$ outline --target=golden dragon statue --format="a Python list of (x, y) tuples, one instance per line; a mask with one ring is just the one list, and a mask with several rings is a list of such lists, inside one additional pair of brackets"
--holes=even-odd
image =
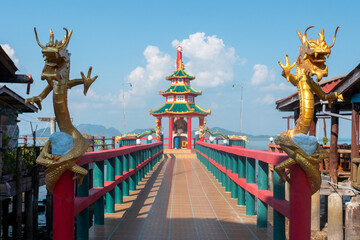
[[(331, 52), (331, 48), (334, 46), (337, 32), (340, 26), (336, 28), (332, 45), (329, 46), (324, 39), (324, 29), (318, 34), (319, 38), (309, 40), (307, 37), (307, 31), (314, 26), (309, 26), (302, 35), (298, 30), (297, 33), (302, 44), (299, 48), (300, 52), (296, 62), (291, 65), (287, 54), (285, 60), (285, 65), (278, 61), (283, 71), (282, 76), (292, 83), (298, 90), (300, 112), (299, 117), (296, 122), (295, 127), (278, 135), (275, 141), (286, 153), (290, 158), (275, 167), (275, 171), (279, 174), (280, 178), (279, 183), (290, 180), (285, 169), (294, 164), (298, 164), (305, 172), (310, 182), (312, 195), (320, 189), (321, 181), (321, 176), (319, 170), (319, 164), (324, 158), (328, 158), (328, 153), (315, 141), (312, 153), (308, 153), (298, 146), (294, 141), (294, 136), (301, 134), (308, 134), (314, 115), (314, 93), (321, 99), (328, 101), (329, 107), (334, 100), (343, 98), (342, 95), (338, 95), (336, 92), (325, 94), (317, 83), (324, 77), (328, 76), (328, 68), (325, 63)], [(296, 64), (296, 73), (294, 76), (290, 71)], [(316, 75), (316, 83), (311, 77)]]
[(47, 167), (45, 180), (48, 191), (52, 193), (56, 183), (64, 172), (69, 170), (75, 173), (74, 179), (79, 179), (79, 184), (81, 184), (84, 176), (87, 174), (87, 170), (77, 165), (76, 162), (83, 154), (87, 150), (89, 143), (82, 135), (72, 124), (68, 108), (67, 99), (67, 95), (68, 89), (80, 84), (84, 84), (84, 94), (85, 96), (90, 86), (98, 77), (90, 78), (92, 67), (89, 68), (87, 77), (81, 72), (82, 79), (69, 80), (70, 66), (70, 54), (67, 49), (72, 32), (64, 28), (66, 34), (64, 40), (54, 41), (54, 34), (50, 28), (50, 40), (44, 47), (39, 41), (36, 28), (34, 28), (36, 39), (38, 44), (42, 49), (42, 53), (45, 58), (45, 65), (42, 71), (41, 79), (47, 81), (47, 85), (43, 91), (37, 96), (26, 99), (25, 103), (36, 103), (41, 111), (41, 103), (48, 95), (53, 90), (53, 105), (56, 119), (60, 131), (69, 135), (73, 140), (74, 145), (69, 151), (61, 155), (57, 155), (51, 154), (51, 142), (47, 141), (42, 151), (36, 160), (37, 163)]

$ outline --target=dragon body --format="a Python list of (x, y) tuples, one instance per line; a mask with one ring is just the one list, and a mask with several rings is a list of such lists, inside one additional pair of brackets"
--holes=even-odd
[(66, 34), (63, 41), (54, 41), (54, 34), (50, 28), (50, 38), (49, 43), (45, 46), (41, 45), (38, 39), (37, 33), (35, 28), (35, 33), (37, 42), (42, 49), (42, 53), (45, 58), (45, 65), (42, 71), (41, 79), (46, 80), (48, 84), (42, 92), (37, 96), (26, 99), (25, 103), (36, 103), (41, 111), (41, 103), (48, 95), (53, 90), (53, 105), (56, 119), (60, 131), (70, 135), (74, 141), (74, 147), (69, 151), (62, 155), (55, 155), (51, 154), (51, 142), (47, 141), (36, 162), (47, 167), (46, 174), (46, 180), (47, 189), (52, 193), (56, 183), (64, 172), (69, 170), (75, 173), (75, 178), (79, 178), (79, 184), (81, 184), (83, 177), (87, 174), (87, 170), (77, 165), (76, 162), (83, 154), (87, 150), (89, 143), (82, 135), (72, 124), (68, 108), (67, 95), (68, 89), (80, 84), (84, 84), (84, 94), (86, 95), (87, 91), (92, 83), (96, 80), (97, 76), (90, 79), (92, 68), (90, 67), (87, 78), (81, 71), (82, 79), (69, 80), (70, 66), (70, 54), (67, 48), (72, 32), (64, 28)]
[[(297, 31), (299, 37), (302, 44), (299, 48), (300, 52), (297, 61), (290, 65), (287, 54), (285, 60), (285, 65), (280, 62), (279, 63), (283, 70), (282, 75), (295, 86), (297, 87), (299, 99), (299, 105), (300, 111), (298, 120), (296, 122), (295, 127), (280, 134), (275, 141), (288, 155), (290, 158), (275, 167), (275, 171), (279, 174), (281, 178), (280, 182), (289, 181), (285, 168), (297, 163), (305, 172), (310, 182), (312, 193), (314, 193), (320, 188), (321, 182), (321, 178), (319, 170), (319, 164), (321, 160), (328, 157), (328, 154), (318, 143), (316, 151), (312, 154), (308, 154), (292, 141), (292, 136), (299, 134), (308, 134), (314, 115), (314, 93), (322, 100), (328, 100), (329, 107), (335, 99), (342, 99), (342, 95), (338, 95), (336, 92), (325, 94), (317, 83), (324, 77), (328, 76), (328, 68), (325, 63), (331, 52), (331, 48), (334, 46), (338, 27), (335, 32), (333, 44), (329, 47), (324, 38), (324, 28), (319, 34), (319, 38), (307, 40), (307, 30), (314, 26), (306, 28), (304, 35)], [(290, 71), (296, 64), (296, 73), (294, 76)], [(315, 74), (316, 83), (312, 78)]]

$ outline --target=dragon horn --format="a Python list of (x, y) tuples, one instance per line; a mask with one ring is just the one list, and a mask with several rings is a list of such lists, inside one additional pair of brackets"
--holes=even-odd
[(320, 42), (324, 41), (324, 29), (322, 29), (321, 33), (318, 34), (320, 38)]
[(337, 32), (338, 30), (341, 26), (340, 25), (336, 28), (333, 42), (334, 43), (330, 46), (328, 47), (331, 48), (334, 46), (336, 38)]
[(69, 42), (72, 32), (72, 30), (70, 30), (70, 34), (66, 28), (62, 28), (66, 31), (66, 35), (64, 36), (64, 40), (61, 45), (57, 46), (57, 48), (64, 48), (62, 47), (66, 48)]
[(41, 44), (40, 44), (37, 33), (36, 28), (35, 26), (34, 28), (35, 34), (38, 45), (42, 48), (43, 48), (45, 47)]
[(54, 35), (52, 30), (50, 27), (50, 38), (49, 42), (50, 46), (53, 46), (54, 44)]
[(310, 44), (307, 38), (307, 32), (309, 29), (314, 27), (315, 26), (311, 26), (309, 27), (305, 30), (304, 37), (306, 42), (310, 45)]

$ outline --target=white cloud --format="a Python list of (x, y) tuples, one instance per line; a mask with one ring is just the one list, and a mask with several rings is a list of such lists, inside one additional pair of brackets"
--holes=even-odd
[(262, 91), (267, 92), (289, 92), (293, 91), (293, 92), (297, 91), (296, 87), (294, 87), (291, 83), (287, 83), (281, 82), (283, 83), (277, 84), (279, 85), (272, 83), (269, 85), (258, 88)]
[(15, 50), (12, 48), (11, 48), (9, 44), (0, 44), (1, 46), (8, 56), (9, 56), (16, 66), (18, 66), (19, 62), (19, 60), (15, 55)]
[(251, 79), (251, 84), (254, 85), (259, 85), (263, 83), (265, 83), (269, 81), (273, 81), (275, 78), (275, 74), (273, 70), (271, 70), (269, 71), (268, 67), (265, 65), (260, 64), (256, 64), (253, 68), (254, 68), (254, 73)]
[[(133, 105), (145, 105), (146, 101), (147, 101), (146, 96), (156, 91), (155, 89), (157, 88), (160, 81), (165, 81), (165, 76), (171, 75), (174, 69), (173, 67), (175, 62), (175, 60), (170, 57), (171, 56), (160, 51), (158, 47), (154, 46), (147, 46), (144, 52), (144, 56), (146, 61), (146, 67), (136, 67), (126, 78), (127, 82), (131, 83), (133, 85), (127, 92), (125, 88), (125, 103)], [(124, 98), (121, 92), (119, 96), (120, 102)]]
[(275, 104), (276, 99), (270, 94), (266, 94), (261, 100), (261, 103), (269, 105), (274, 104)]
[[(196, 86), (214, 87), (219, 85), (223, 85), (224, 83), (233, 81), (234, 75), (234, 68), (237, 58), (235, 55), (235, 49), (225, 45), (222, 39), (216, 37), (215, 35), (211, 36), (207, 36), (202, 32), (197, 32), (197, 33), (190, 35), (189, 38), (181, 41), (175, 40), (171, 43), (174, 47), (181, 45), (183, 48), (183, 56), (188, 58), (190, 61), (184, 61), (187, 73), (196, 76), (196, 80), (192, 83)], [(245, 64), (247, 59), (240, 59), (240, 64)]]

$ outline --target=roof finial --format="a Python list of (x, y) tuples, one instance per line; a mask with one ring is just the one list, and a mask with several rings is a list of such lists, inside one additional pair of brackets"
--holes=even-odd
[(177, 58), (176, 62), (177, 66), (177, 70), (182, 69), (180, 70), (184, 70), (184, 66), (182, 62), (182, 50), (183, 50), (181, 46), (179, 46), (175, 49), (177, 49)]

